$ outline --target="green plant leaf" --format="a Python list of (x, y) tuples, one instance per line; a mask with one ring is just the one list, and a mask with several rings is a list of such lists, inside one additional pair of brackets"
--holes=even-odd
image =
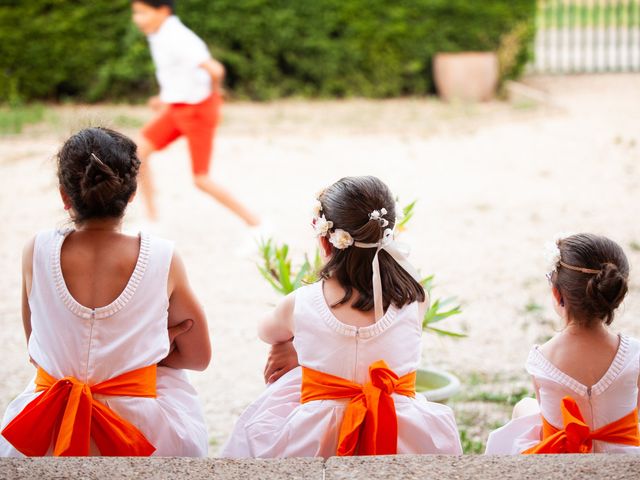
[(403, 208), (403, 217), (399, 223), (398, 221), (397, 228), (400, 230), (406, 229), (408, 223), (414, 215), (414, 208), (418, 200), (414, 200)]
[(466, 334), (455, 332), (453, 332), (429, 326), (428, 326), (424, 329), (430, 331), (431, 331), (441, 336), (446, 336), (456, 338), (466, 338), (467, 336)]

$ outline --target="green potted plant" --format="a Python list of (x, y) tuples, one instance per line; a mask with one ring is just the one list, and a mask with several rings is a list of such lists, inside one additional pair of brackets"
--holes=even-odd
[[(290, 251), (287, 244), (277, 244), (271, 239), (265, 239), (259, 246), (261, 257), (257, 266), (262, 276), (272, 287), (275, 291), (282, 295), (286, 295), (306, 284), (312, 283), (318, 280), (318, 273), (322, 266), (318, 248), (312, 260), (306, 254), (303, 261), (295, 267), (290, 257)], [(424, 332), (452, 338), (460, 338), (467, 337), (464, 333), (450, 331), (436, 326), (441, 321), (461, 313), (461, 308), (454, 297), (443, 299), (433, 297), (432, 292), (434, 285), (434, 275), (429, 275), (420, 282), (428, 293), (431, 300), (430, 305), (423, 318), (422, 326)], [(416, 391), (431, 401), (445, 402), (460, 390), (460, 380), (450, 372), (430, 367), (418, 368), (416, 384)], [(415, 201), (403, 209), (403, 219), (396, 224), (396, 231), (402, 232), (413, 215)]]

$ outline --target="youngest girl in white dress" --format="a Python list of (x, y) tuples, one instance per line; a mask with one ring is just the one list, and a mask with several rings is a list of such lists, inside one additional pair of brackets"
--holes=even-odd
[(375, 177), (348, 177), (340, 180), (322, 192), (319, 197), (314, 225), (326, 263), (321, 273), (321, 281), (301, 288), (285, 298), (261, 324), (259, 331), (261, 339), (272, 344), (293, 339), (300, 365), (277, 380), (242, 414), (221, 453), (224, 457), (275, 457), (423, 453), (461, 454), (461, 448), (456, 424), (451, 410), (446, 406), (430, 402), (415, 393), (415, 373), (421, 358), (421, 320), (428, 302), (424, 291), (415, 278), (416, 274), (392, 238), (395, 215), (395, 203), (387, 186)]
[(486, 450), (488, 454), (548, 453), (640, 453), (640, 434), (638, 428), (638, 417), (640, 369), (640, 341), (623, 335), (615, 335), (608, 330), (615, 310), (626, 295), (629, 270), (628, 261), (620, 246), (607, 238), (588, 234), (579, 234), (558, 240), (555, 252), (553, 270), (548, 277), (551, 282), (555, 308), (566, 324), (564, 330), (542, 346), (533, 346), (525, 367), (532, 376), (537, 399), (525, 399), (514, 407), (513, 420), (490, 434)]

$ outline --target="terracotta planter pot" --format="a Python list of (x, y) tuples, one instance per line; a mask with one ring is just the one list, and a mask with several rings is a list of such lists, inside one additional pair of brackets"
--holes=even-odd
[(487, 101), (494, 97), (498, 83), (499, 69), (497, 55), (492, 52), (463, 52), (461, 53), (442, 53), (436, 54), (433, 60), (433, 66), (435, 83), (438, 93), (444, 100), (449, 101), (455, 100), (472, 102)]

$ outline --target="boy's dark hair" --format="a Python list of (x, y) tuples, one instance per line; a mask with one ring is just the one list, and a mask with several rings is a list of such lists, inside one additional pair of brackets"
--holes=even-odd
[[(374, 243), (380, 240), (386, 228), (394, 229), (396, 213), (394, 199), (388, 187), (378, 178), (371, 176), (344, 177), (320, 193), (319, 199), (325, 218), (333, 223), (332, 230), (339, 229), (347, 231), (356, 242)], [(335, 277), (346, 291), (344, 297), (333, 306), (345, 304), (352, 298), (354, 288), (360, 296), (351, 306), (362, 311), (369, 311), (374, 308), (374, 302), (372, 280), (372, 263), (376, 248), (360, 248), (353, 245), (345, 249), (332, 248), (332, 256), (320, 272), (321, 278)], [(378, 254), (383, 296), (383, 304), (385, 311), (392, 302), (398, 308), (415, 301), (424, 301), (426, 297), (423, 287), (408, 273), (385, 251), (381, 250)], [(383, 228), (379, 221), (370, 219), (369, 215), (374, 210), (380, 211), (383, 207), (388, 211), (384, 217), (390, 223)]]
[(600, 271), (596, 273), (582, 273), (559, 265), (551, 280), (559, 291), (572, 319), (582, 326), (591, 327), (602, 321), (607, 325), (612, 324), (615, 309), (620, 305), (628, 290), (629, 265), (626, 255), (617, 243), (603, 236), (582, 233), (559, 240), (558, 246), (560, 250), (562, 262), (569, 265)]
[(137, 2), (142, 3), (157, 9), (165, 6), (170, 9), (172, 13), (175, 12), (175, 0), (132, 0), (131, 3), (135, 3)]
[(137, 176), (140, 165), (136, 152), (136, 144), (126, 136), (110, 129), (98, 127), (84, 129), (71, 136), (64, 144), (57, 155), (58, 177), (60, 185), (68, 196), (75, 213), (74, 222), (79, 223), (96, 218), (122, 217), (130, 199), (137, 187)]

